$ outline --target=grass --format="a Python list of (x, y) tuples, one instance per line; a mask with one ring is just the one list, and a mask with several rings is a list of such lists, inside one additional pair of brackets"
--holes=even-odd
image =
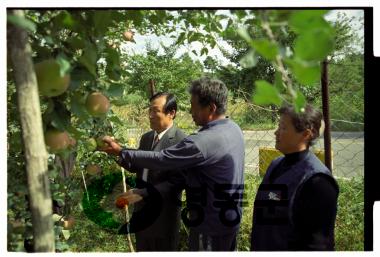
[[(364, 251), (364, 187), (363, 178), (354, 178), (349, 180), (343, 179), (338, 179), (338, 183), (340, 187), (340, 193), (338, 201), (338, 212), (336, 221), (335, 238), (337, 251)], [(76, 225), (71, 231), (71, 236), (68, 242), (71, 252), (130, 252), (125, 235), (118, 235), (113, 231), (107, 231), (88, 219), (82, 210), (79, 205), (72, 213), (76, 220)], [(245, 196), (246, 202), (243, 211), (243, 217), (238, 236), (238, 251), (249, 251), (250, 245), (250, 236), (252, 224), (252, 215), (253, 203), (258, 186), (261, 181), (259, 176), (251, 174), (246, 174), (246, 179)], [(117, 185), (111, 194), (105, 197), (102, 201), (102, 207), (114, 213), (115, 219), (121, 219), (122, 215), (113, 205), (114, 198), (121, 190), (121, 186)], [(180, 251), (187, 251), (187, 230), (182, 224), (180, 232), (180, 243), (179, 247)], [(132, 240), (134, 243), (134, 237), (132, 234)]]
[(338, 200), (338, 212), (335, 229), (335, 236), (336, 250), (343, 251), (364, 251), (364, 180), (362, 176), (358, 178), (353, 178), (349, 180), (345, 179), (338, 179), (338, 183), (340, 188), (340, 192)]

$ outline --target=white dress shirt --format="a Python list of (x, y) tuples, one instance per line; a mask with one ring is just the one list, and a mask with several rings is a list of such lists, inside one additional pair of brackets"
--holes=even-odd
[[(161, 139), (165, 134), (173, 125), (172, 123), (169, 127), (160, 133), (158, 135), (158, 143)], [(149, 170), (145, 168), (143, 169), (142, 180), (146, 182), (147, 182), (148, 172)], [(157, 134), (156, 130), (154, 133), (153, 141), (152, 142), (151, 149), (153, 148), (155, 143), (154, 140)]]

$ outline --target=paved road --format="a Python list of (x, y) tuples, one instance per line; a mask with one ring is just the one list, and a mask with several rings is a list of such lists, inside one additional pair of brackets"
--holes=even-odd
[[(333, 154), (333, 173), (335, 176), (348, 178), (356, 176), (364, 176), (364, 132), (332, 132), (331, 138)], [(246, 158), (245, 160), (247, 172), (258, 172), (258, 153), (259, 147), (275, 147), (274, 129), (268, 131), (244, 131), (244, 135), (246, 147)], [(314, 148), (319, 149), (323, 149), (323, 138), (320, 138), (315, 144)]]

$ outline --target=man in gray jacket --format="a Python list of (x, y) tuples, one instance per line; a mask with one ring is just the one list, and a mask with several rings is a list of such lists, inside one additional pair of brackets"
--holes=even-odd
[[(154, 170), (186, 170), (186, 198), (187, 206), (182, 212), (182, 218), (185, 224), (190, 227), (189, 244), (189, 251), (232, 251), (236, 249), (236, 239), (242, 215), (242, 204), (244, 185), (244, 160), (245, 152), (243, 134), (238, 125), (225, 116), (227, 104), (228, 90), (223, 82), (206, 78), (202, 78), (192, 82), (190, 89), (191, 97), (191, 113), (195, 124), (202, 127), (198, 132), (187, 137), (177, 144), (158, 152), (123, 149), (109, 137), (103, 139), (110, 146), (105, 151), (111, 154), (118, 155), (122, 166), (128, 169), (132, 166)], [(139, 200), (135, 193), (129, 192), (124, 196), (130, 203)]]

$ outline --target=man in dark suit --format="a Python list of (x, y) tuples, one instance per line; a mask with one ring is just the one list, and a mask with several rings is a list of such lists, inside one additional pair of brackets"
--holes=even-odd
[[(184, 183), (184, 178), (181, 172), (165, 171), (142, 169), (131, 167), (130, 172), (136, 173), (136, 189), (133, 190), (143, 196), (144, 200), (139, 202), (134, 205), (134, 212), (131, 219), (131, 232), (136, 234), (136, 247), (137, 251), (176, 251), (178, 246), (178, 242), (180, 223), (180, 215), (181, 207), (179, 204)], [(174, 95), (167, 93), (157, 93), (150, 98), (149, 115), (150, 126), (152, 130), (142, 135), (139, 146), (139, 150), (154, 151), (159, 151), (180, 142), (186, 136), (180, 129), (175, 126), (173, 121), (176, 117), (177, 105)]]

